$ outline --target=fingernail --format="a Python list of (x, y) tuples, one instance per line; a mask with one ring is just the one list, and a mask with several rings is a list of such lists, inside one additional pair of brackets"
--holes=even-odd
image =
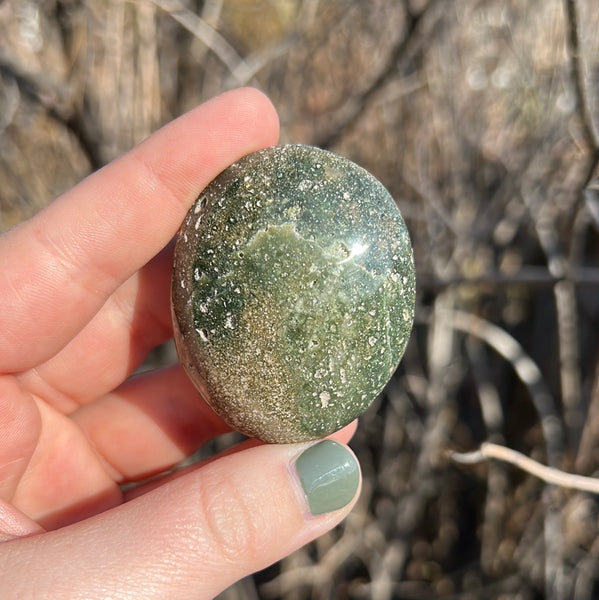
[(306, 449), (296, 460), (296, 469), (309, 506), (310, 512), (314, 515), (324, 514), (344, 507), (353, 499), (359, 486), (360, 476), (359, 465), (350, 451), (344, 446), (331, 440), (324, 440)]

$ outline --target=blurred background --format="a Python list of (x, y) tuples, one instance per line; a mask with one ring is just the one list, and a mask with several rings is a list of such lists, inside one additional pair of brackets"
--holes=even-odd
[[(222, 599), (541, 599), (599, 598), (599, 536), (597, 496), (550, 486), (505, 462), (489, 461), (460, 466), (449, 454), (476, 450), (484, 440), (507, 446), (556, 469), (592, 476), (599, 471), (599, 136), (599, 3), (591, 0), (0, 0), (0, 232), (33, 214), (61, 192), (134, 145), (164, 123), (221, 91), (246, 84), (265, 90), (280, 112), (283, 142), (309, 143), (341, 153), (368, 169), (390, 188), (414, 238), (419, 301), (414, 332), (404, 359), (385, 392), (368, 411), (352, 444), (363, 466), (366, 481), (359, 504), (342, 526), (294, 555), (222, 593)], [(151, 356), (152, 366), (175, 359), (168, 345)]]

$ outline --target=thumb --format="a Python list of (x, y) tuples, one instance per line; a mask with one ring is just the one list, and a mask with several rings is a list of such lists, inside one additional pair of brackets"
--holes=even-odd
[(0, 563), (10, 583), (8, 598), (31, 597), (52, 585), (52, 597), (71, 598), (169, 598), (178, 600), (212, 598), (234, 582), (275, 562), (333, 527), (346, 516), (354, 503), (360, 486), (360, 473), (357, 460), (346, 446), (330, 439), (310, 445), (263, 445), (225, 456), (110, 511), (60, 530), (9, 542), (0, 551)]

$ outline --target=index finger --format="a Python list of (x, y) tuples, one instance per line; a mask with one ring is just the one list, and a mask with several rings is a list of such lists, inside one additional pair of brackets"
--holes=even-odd
[(242, 89), (224, 94), (202, 105), (164, 127), (128, 153), (89, 177), (57, 200), (31, 220), (17, 227), (0, 239), (0, 372), (23, 371), (54, 355), (90, 320), (114, 290), (163, 248), (177, 231), (189, 207), (202, 189), (221, 171), (243, 155), (275, 143), (278, 135), (278, 121), (272, 105), (259, 91)]

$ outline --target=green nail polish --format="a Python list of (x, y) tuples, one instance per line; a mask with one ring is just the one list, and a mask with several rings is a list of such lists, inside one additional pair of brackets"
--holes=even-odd
[(360, 475), (358, 463), (350, 452), (342, 445), (331, 440), (324, 440), (306, 449), (299, 457), (296, 462), (296, 469), (303, 489), (307, 499), (310, 511), (314, 516), (334, 511), (347, 505), (354, 497), (359, 485)]

